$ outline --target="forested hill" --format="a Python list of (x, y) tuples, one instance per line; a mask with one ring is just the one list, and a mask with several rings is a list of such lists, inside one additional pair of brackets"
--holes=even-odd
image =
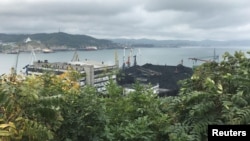
[(56, 32), (58, 33), (48, 33), (28, 34), (0, 34), (0, 41), (3, 42), (10, 42), (21, 43), (25, 41), (28, 37), (32, 40), (34, 41), (38, 41), (45, 45), (46, 46), (63, 46), (75, 48), (80, 48), (88, 46), (96, 46), (99, 48), (115, 48), (120, 46), (116, 43), (113, 43), (112, 41), (104, 39), (97, 39), (93, 37), (85, 35), (77, 35), (69, 34), (61, 32)]

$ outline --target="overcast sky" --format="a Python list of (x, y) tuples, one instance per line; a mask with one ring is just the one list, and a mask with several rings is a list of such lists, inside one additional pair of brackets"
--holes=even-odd
[(145, 38), (165, 40), (166, 39), (179, 39), (202, 40), (233, 40), (250, 39), (250, 0), (0, 0), (0, 33), (50, 33), (59, 31), (74, 34), (83, 34), (92, 36), (96, 38), (104, 38), (108, 39), (113, 38)]

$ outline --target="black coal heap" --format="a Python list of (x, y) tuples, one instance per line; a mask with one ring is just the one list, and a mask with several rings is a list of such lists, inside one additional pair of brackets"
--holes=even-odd
[(136, 82), (137, 81), (144, 84), (150, 84), (154, 85), (159, 84), (159, 88), (167, 90), (167, 91), (158, 93), (161, 96), (174, 96), (178, 94), (178, 89), (179, 91), (180, 86), (178, 83), (178, 81), (190, 78), (193, 73), (193, 72), (192, 68), (186, 67), (181, 64), (174, 66), (161, 65), (145, 64), (146, 65), (138, 66), (138, 65), (127, 68), (121, 71), (121, 72), (118, 76), (118, 77), (117, 81), (119, 85), (123, 85), (132, 84)]

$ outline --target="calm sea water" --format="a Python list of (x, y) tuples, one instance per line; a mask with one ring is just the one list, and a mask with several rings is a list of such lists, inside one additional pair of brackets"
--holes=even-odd
[[(125, 51), (125, 60), (128, 61), (128, 55), (137, 56), (136, 58), (138, 65), (142, 65), (148, 63), (159, 65), (170, 65), (174, 66), (177, 65), (183, 61), (183, 65), (189, 67), (193, 67), (193, 65), (198, 65), (204, 62), (200, 61), (196, 62), (188, 58), (198, 58), (206, 60), (213, 60), (214, 51), (219, 57), (219, 61), (223, 60), (222, 59), (222, 55), (226, 52), (228, 52), (232, 54), (236, 51), (240, 51), (245, 52), (250, 51), (250, 47), (243, 46), (245, 47), (193, 47), (171, 48), (142, 48), (138, 49), (138, 48), (133, 49), (127, 48)], [(6, 54), (0, 53), (0, 74), (10, 73), (11, 67), (17, 67), (17, 73), (26, 71), (22, 68), (28, 64), (32, 64), (32, 61), (35, 60), (34, 56), (29, 53), (20, 53), (19, 55), (15, 54)], [(79, 51), (77, 52), (79, 56), (80, 60), (86, 60), (84, 59), (99, 61), (105, 64), (115, 64), (115, 52), (117, 52), (118, 57), (120, 66), (122, 66), (124, 53), (124, 49), (110, 49), (108, 50), (86, 51)], [(74, 51), (67, 51), (65, 52), (58, 52), (46, 54), (42, 53), (36, 53), (36, 60), (47, 60), (50, 62), (67, 62), (72, 60), (74, 53)], [(131, 64), (133, 64), (134, 58), (130, 58)]]

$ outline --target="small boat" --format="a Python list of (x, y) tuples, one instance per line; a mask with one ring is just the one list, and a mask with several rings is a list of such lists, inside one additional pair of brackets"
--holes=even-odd
[(82, 50), (91, 51), (97, 50), (97, 47), (95, 46), (90, 46), (86, 47)]
[(11, 54), (18, 54), (19, 52), (19, 50), (9, 50), (4, 53)]
[(46, 48), (41, 50), (43, 51), (41, 52), (46, 53), (51, 53), (55, 52), (51, 49)]

